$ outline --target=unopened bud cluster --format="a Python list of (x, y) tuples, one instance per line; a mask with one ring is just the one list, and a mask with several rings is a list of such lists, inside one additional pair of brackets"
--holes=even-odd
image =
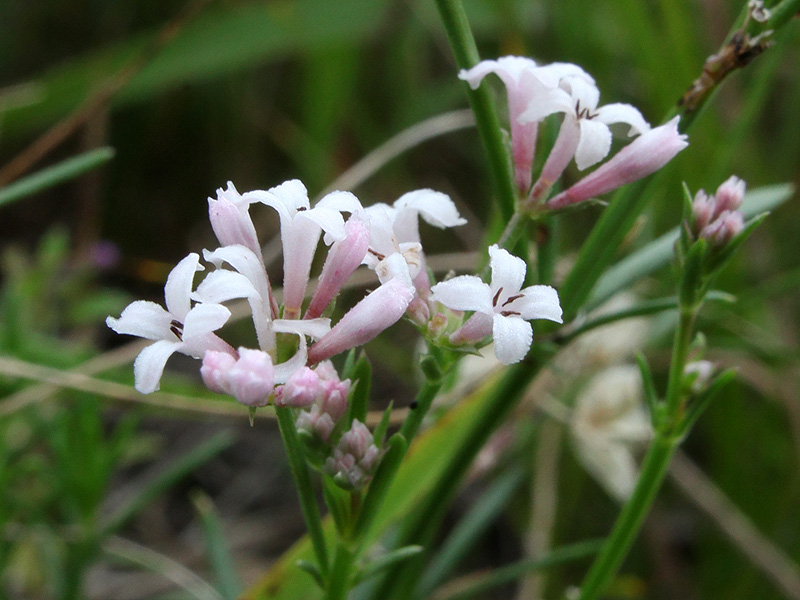
[(692, 216), (691, 229), (695, 238), (704, 238), (712, 245), (719, 246), (727, 244), (744, 229), (744, 218), (739, 209), (742, 203), (747, 184), (736, 176), (732, 176), (719, 186), (715, 194), (710, 196), (703, 190), (698, 191), (692, 204)]

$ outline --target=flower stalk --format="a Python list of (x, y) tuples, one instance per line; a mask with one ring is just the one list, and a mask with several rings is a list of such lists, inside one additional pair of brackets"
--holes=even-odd
[[(515, 180), (511, 170), (511, 163), (503, 136), (499, 118), (486, 85), (474, 90), (466, 86), (468, 99), (475, 117), (476, 125), (486, 154), (497, 195), (500, 212), (504, 220), (510, 219), (514, 213), (517, 202), (517, 196)], [(461, 0), (436, 0), (436, 4), (449, 41), (457, 66), (461, 69), (468, 69), (479, 63), (479, 54)]]

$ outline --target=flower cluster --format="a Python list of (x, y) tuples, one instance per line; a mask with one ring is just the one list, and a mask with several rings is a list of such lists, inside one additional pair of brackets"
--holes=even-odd
[[(365, 343), (399, 320), (415, 299), (420, 305), (414, 312), (425, 320), (430, 287), (418, 227), (418, 217), (439, 228), (464, 224), (449, 196), (428, 189), (407, 193), (392, 205), (378, 204), (366, 208), (349, 192), (332, 192), (311, 207), (305, 186), (296, 179), (267, 190), (258, 190), (240, 194), (231, 183), (209, 200), (209, 216), (213, 230), (221, 246), (213, 251), (204, 250), (203, 258), (215, 268), (195, 287), (195, 273), (204, 269), (196, 252), (186, 257), (170, 273), (165, 288), (166, 309), (149, 301), (137, 301), (128, 306), (119, 318), (108, 317), (107, 323), (115, 332), (139, 336), (156, 342), (143, 350), (134, 364), (136, 387), (142, 394), (157, 391), (166, 361), (175, 351), (203, 360), (201, 375), (210, 390), (231, 395), (250, 407), (267, 405), (277, 385), (286, 384), (295, 389), (303, 368)], [(252, 204), (263, 204), (277, 211), (283, 249), (283, 304), (277, 304), (250, 212)], [(362, 263), (375, 271), (381, 284), (350, 309), (333, 327), (324, 314), (355, 269)], [(231, 314), (224, 304), (237, 298), (248, 301), (259, 349), (234, 348), (214, 333), (225, 325)], [(303, 309), (312, 263), (321, 237), (329, 250), (308, 308)], [(292, 355), (281, 363), (277, 360), (288, 348)]]
[[(652, 128), (634, 106), (617, 103), (599, 106), (599, 91), (593, 78), (576, 64), (557, 63), (541, 66), (530, 58), (509, 56), (493, 60), (483, 61), (471, 69), (462, 71), (458, 76), (476, 89), (489, 72), (498, 75), (505, 85), (507, 93), (513, 159), (517, 186), (527, 208), (539, 210), (543, 204), (549, 209), (560, 209), (605, 193), (650, 174), (662, 167), (687, 145), (686, 137), (678, 132), (678, 116), (660, 127)], [(609, 125), (619, 124), (627, 129), (628, 136), (638, 136), (608, 161), (564, 191), (549, 199), (551, 189), (573, 159), (581, 172), (608, 157), (612, 144), (612, 133)], [(554, 113), (563, 115), (559, 133), (536, 181), (531, 176), (537, 140), (538, 124)]]
[(692, 204), (692, 215), (691, 226), (693, 235), (697, 238), (702, 238), (716, 246), (722, 246), (728, 243), (744, 229), (744, 218), (742, 213), (738, 210), (742, 203), (746, 188), (745, 182), (736, 176), (732, 176), (718, 187), (715, 195), (710, 196), (703, 190), (698, 191)]

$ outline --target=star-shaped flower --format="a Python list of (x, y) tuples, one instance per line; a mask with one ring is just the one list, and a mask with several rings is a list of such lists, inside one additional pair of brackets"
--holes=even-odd
[(165, 363), (175, 351), (200, 359), (208, 349), (235, 355), (235, 351), (213, 332), (222, 327), (230, 316), (230, 311), (222, 305), (211, 303), (203, 303), (190, 306), (194, 274), (203, 268), (199, 265), (199, 254), (191, 253), (177, 264), (168, 276), (165, 288), (166, 309), (151, 301), (135, 301), (124, 309), (119, 319), (108, 317), (106, 323), (115, 332), (155, 340), (153, 344), (143, 349), (134, 362), (135, 388), (142, 393), (150, 393), (158, 389)]
[(532, 327), (527, 321), (534, 319), (546, 319), (562, 323), (562, 312), (556, 290), (547, 285), (535, 285), (521, 289), (525, 276), (526, 266), (524, 261), (493, 244), (489, 249), (492, 275), (490, 284), (485, 283), (477, 276), (463, 275), (435, 285), (431, 288), (432, 299), (454, 310), (475, 312), (464, 325), (449, 336), (453, 344), (475, 343), (492, 334), (497, 358), (504, 364), (511, 364), (522, 360), (529, 350), (533, 337)]

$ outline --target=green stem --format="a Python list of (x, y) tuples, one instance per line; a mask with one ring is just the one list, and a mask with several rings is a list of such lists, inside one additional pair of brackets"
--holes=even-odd
[(352, 570), (355, 554), (351, 548), (347, 546), (344, 542), (340, 542), (336, 550), (334, 560), (331, 571), (327, 593), (326, 600), (346, 600), (352, 579)]
[[(473, 425), (459, 445), (459, 449), (434, 487), (407, 518), (399, 537), (395, 542), (398, 547), (414, 544), (426, 545), (430, 542), (450, 504), (452, 498), (458, 490), (458, 484), (468, 470), (476, 455), (518, 402), (527, 386), (552, 355), (552, 348), (534, 346), (530, 362), (518, 363), (507, 368), (503, 377), (489, 392), (490, 396), (481, 410), (481, 415), (473, 420)], [(406, 599), (413, 596), (426, 555), (424, 551), (420, 556), (411, 558), (389, 572), (371, 598), (375, 599), (398, 598)]]
[(683, 398), (682, 385), (689, 346), (693, 335), (694, 324), (698, 308), (682, 309), (674, 341), (665, 403), (666, 413), (673, 421), (672, 425), (676, 425), (683, 418), (682, 402)]
[(422, 421), (430, 408), (432, 402), (435, 397), (441, 388), (442, 384), (441, 380), (433, 381), (427, 380), (418, 393), (413, 406), (401, 427), (400, 432), (404, 437), (409, 445), (418, 431)]
[(657, 419), (656, 435), (644, 459), (640, 475), (633, 494), (623, 508), (601, 551), (584, 580), (578, 600), (593, 600), (603, 593), (611, 579), (616, 573), (634, 541), (663, 481), (672, 457), (682, 438), (684, 418), (683, 395), (683, 376), (695, 319), (699, 307), (682, 308), (678, 328), (675, 333), (666, 400), (664, 404), (665, 414)]
[(323, 531), (321, 514), (313, 490), (310, 475), (296, 430), (293, 416), (290, 407), (275, 407), (279, 428), (287, 454), (290, 468), (299, 497), (301, 508), (323, 579), (328, 576), (328, 553)]
[[(511, 163), (506, 145), (504, 141), (499, 119), (487, 86), (481, 86), (475, 91), (465, 84), (470, 105), (475, 117), (478, 132), (488, 159), (490, 169), (498, 198), (499, 208), (504, 219), (510, 219), (514, 213), (516, 201), (516, 189), (511, 169)], [(435, 0), (452, 51), (457, 65), (461, 69), (469, 69), (478, 63), (480, 59), (469, 23), (460, 0)]]
[(602, 593), (626, 556), (659, 489), (668, 469), (669, 464), (678, 444), (676, 439), (663, 437), (659, 434), (651, 445), (645, 457), (640, 476), (633, 494), (624, 507), (602, 549), (592, 566), (581, 587), (579, 600), (592, 600)]

